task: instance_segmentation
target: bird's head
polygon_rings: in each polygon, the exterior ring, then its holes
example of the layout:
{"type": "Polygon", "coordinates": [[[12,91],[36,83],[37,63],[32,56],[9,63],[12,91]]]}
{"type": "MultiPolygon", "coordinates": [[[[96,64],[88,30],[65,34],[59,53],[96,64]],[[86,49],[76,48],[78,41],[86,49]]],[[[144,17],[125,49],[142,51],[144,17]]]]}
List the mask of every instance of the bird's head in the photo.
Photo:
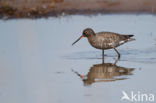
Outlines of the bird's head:
{"type": "Polygon", "coordinates": [[[94,32],[91,28],[87,28],[83,30],[82,35],[71,45],[73,45],[77,42],[84,37],[89,37],[96,34],[94,32]]]}

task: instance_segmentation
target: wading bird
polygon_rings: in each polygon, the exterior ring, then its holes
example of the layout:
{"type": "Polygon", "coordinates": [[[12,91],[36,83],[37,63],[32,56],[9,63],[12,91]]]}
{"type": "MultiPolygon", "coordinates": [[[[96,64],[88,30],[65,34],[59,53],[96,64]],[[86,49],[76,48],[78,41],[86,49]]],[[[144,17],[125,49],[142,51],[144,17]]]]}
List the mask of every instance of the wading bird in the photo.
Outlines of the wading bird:
{"type": "Polygon", "coordinates": [[[120,54],[117,50],[116,47],[117,47],[125,43],[136,39],[132,38],[135,35],[125,35],[112,32],[100,32],[96,33],[92,30],[94,29],[88,28],[87,28],[83,30],[81,37],[78,38],[72,45],[73,45],[77,42],[84,37],[87,37],[88,41],[89,41],[90,45],[97,49],[101,49],[102,50],[103,62],[104,60],[104,50],[110,49],[114,49],[118,55],[118,59],[120,58],[120,54]]]}

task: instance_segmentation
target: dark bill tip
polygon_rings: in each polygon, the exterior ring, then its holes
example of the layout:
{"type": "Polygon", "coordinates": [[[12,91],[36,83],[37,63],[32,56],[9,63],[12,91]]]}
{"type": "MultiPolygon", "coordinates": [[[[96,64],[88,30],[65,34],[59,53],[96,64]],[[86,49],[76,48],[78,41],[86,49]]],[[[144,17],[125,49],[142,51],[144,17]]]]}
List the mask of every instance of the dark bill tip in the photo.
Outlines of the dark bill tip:
{"type": "Polygon", "coordinates": [[[85,37],[83,35],[77,39],[72,45],[72,46],[82,38],[85,37]]]}

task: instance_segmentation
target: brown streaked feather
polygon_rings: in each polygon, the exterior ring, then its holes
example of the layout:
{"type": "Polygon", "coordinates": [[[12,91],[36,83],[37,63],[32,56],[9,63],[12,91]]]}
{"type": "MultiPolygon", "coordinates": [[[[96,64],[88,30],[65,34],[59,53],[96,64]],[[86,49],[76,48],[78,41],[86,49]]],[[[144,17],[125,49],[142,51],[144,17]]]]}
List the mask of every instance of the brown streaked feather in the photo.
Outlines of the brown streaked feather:
{"type": "Polygon", "coordinates": [[[94,47],[98,49],[110,49],[118,46],[124,44],[124,43],[129,41],[130,37],[134,36],[132,35],[122,35],[117,33],[111,32],[97,32],[99,33],[95,33],[97,34],[90,37],[88,37],[88,40],[90,44],[94,47]]]}

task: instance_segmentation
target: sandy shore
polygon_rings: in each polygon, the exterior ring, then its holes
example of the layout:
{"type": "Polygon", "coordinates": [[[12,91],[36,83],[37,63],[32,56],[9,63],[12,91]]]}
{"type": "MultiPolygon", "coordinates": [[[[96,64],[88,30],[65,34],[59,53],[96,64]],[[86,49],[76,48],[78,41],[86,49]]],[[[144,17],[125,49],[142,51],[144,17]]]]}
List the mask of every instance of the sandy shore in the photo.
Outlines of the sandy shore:
{"type": "Polygon", "coordinates": [[[52,16],[56,16],[64,14],[68,15],[71,14],[85,14],[104,13],[150,13],[155,14],[156,12],[156,1],[154,0],[1,0],[0,3],[0,17],[3,18],[11,18],[9,17],[18,18],[27,17],[31,18],[38,17],[46,16],[44,17],[52,16]]]}

